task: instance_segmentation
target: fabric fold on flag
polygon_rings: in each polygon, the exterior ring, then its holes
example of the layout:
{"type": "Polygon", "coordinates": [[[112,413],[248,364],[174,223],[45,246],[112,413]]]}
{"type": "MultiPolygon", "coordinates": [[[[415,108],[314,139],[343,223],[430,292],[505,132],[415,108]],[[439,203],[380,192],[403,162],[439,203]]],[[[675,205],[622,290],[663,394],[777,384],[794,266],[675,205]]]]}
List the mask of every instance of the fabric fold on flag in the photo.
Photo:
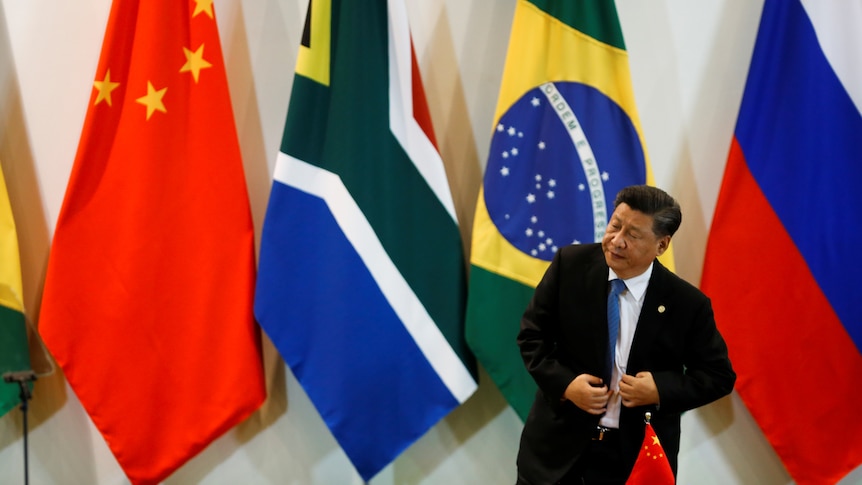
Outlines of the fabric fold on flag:
{"type": "MultiPolygon", "coordinates": [[[[7,372],[17,372],[30,370],[31,366],[23,299],[23,289],[17,233],[4,175],[0,170],[0,377],[7,372]]],[[[4,415],[20,402],[20,385],[14,382],[9,384],[0,378],[0,416],[4,415]]]]}
{"type": "Polygon", "coordinates": [[[253,319],[254,269],[254,230],[213,5],[208,0],[115,0],[112,6],[81,139],[53,239],[42,302],[39,331],[81,403],[132,483],[157,484],[260,406],[265,398],[259,328],[253,319]]]}
{"type": "Polygon", "coordinates": [[[854,243],[862,236],[856,208],[859,181],[862,177],[859,136],[862,131],[862,75],[856,67],[861,56],[859,26],[862,21],[862,10],[825,2],[766,0],[708,241],[701,287],[711,298],[718,323],[739,376],[735,388],[794,480],[800,485],[834,483],[862,464],[862,427],[855,405],[862,397],[856,378],[862,371],[862,310],[856,302],[852,268],[859,252],[854,243]],[[820,400],[800,399],[801,382],[821,382],[825,391],[820,400]],[[776,358],[777,353],[792,355],[792,359],[776,358]],[[835,436],[841,436],[841,446],[835,446],[835,436]]]}
{"type": "Polygon", "coordinates": [[[444,167],[434,140],[403,3],[398,0],[363,2],[313,0],[309,8],[262,237],[255,314],[363,480],[369,480],[476,390],[472,357],[464,341],[465,268],[461,238],[444,167]]]}
{"type": "MultiPolygon", "coordinates": [[[[617,191],[628,185],[653,183],[635,104],[624,41],[613,1],[517,0],[494,123],[489,156],[477,204],[473,229],[466,331],[469,346],[516,413],[525,420],[537,387],[526,371],[515,342],[523,312],[557,249],[564,245],[599,241],[606,227],[617,191]]],[[[662,259],[666,266],[674,268],[669,250],[662,259]]]]}

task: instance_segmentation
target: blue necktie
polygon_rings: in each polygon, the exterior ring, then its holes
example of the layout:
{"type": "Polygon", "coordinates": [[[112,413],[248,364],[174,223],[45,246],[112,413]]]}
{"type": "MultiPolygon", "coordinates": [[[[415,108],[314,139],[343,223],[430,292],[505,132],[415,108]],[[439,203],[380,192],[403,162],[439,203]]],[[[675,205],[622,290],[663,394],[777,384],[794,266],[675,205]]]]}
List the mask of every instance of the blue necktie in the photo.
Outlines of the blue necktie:
{"type": "Polygon", "coordinates": [[[620,293],[626,289],[625,283],[620,279],[614,279],[610,281],[611,285],[611,289],[608,298],[607,308],[608,320],[609,338],[607,364],[606,375],[604,383],[610,388],[614,364],[616,345],[619,333],[620,318],[619,297],[620,293]]]}

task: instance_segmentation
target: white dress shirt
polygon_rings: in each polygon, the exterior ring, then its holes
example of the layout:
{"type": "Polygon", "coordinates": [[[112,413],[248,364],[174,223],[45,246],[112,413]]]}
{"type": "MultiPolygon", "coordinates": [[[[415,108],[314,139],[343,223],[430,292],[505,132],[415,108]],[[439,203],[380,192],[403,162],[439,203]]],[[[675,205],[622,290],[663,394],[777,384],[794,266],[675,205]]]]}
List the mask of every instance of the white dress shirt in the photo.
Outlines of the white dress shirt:
{"type": "MultiPolygon", "coordinates": [[[[627,288],[619,295],[620,311],[620,320],[619,337],[615,347],[615,357],[610,386],[612,394],[609,400],[606,412],[600,420],[600,425],[609,428],[618,428],[620,411],[622,405],[619,393],[619,383],[622,377],[626,372],[626,367],[630,352],[632,342],[637,326],[638,318],[642,308],[647,287],[653,268],[652,262],[645,272],[637,276],[623,280],[627,288]]],[[[608,281],[619,278],[613,270],[609,269],[608,281]]]]}

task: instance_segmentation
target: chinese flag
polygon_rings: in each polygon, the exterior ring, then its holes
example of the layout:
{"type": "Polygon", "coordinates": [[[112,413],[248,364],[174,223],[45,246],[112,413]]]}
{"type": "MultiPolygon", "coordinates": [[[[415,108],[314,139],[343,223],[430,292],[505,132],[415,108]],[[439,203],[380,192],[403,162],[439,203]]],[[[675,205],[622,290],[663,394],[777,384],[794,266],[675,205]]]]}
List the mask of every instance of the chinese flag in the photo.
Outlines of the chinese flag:
{"type": "Polygon", "coordinates": [[[259,329],[253,320],[254,249],[253,226],[212,0],[114,0],[83,131],[54,236],[41,308],[40,333],[64,372],[69,383],[130,480],[136,484],[159,483],[215,439],[250,415],[265,399],[259,329]]]}
{"type": "Polygon", "coordinates": [[[667,457],[651,424],[647,422],[646,426],[644,440],[634,467],[627,482],[627,485],[673,485],[675,482],[675,478],[667,457]]]}

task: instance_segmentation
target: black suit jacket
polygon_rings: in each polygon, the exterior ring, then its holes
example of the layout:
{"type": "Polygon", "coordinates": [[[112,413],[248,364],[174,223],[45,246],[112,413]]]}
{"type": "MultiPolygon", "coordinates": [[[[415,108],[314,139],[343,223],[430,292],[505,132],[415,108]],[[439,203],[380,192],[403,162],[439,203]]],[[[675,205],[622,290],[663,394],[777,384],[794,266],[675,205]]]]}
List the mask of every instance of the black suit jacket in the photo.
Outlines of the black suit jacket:
{"type": "MultiPolygon", "coordinates": [[[[547,270],[523,316],[517,341],[526,366],[539,388],[523,430],[518,457],[519,483],[537,485],[554,483],[565,474],[588,444],[600,418],[583,411],[562,397],[566,388],[575,377],[583,373],[601,376],[605,365],[608,342],[607,314],[608,270],[600,244],[569,245],[560,250],[547,270]]],[[[736,377],[729,360],[726,345],[716,327],[710,301],[703,293],[655,261],[626,366],[628,375],[646,371],[652,372],[660,397],[660,406],[622,408],[620,416],[621,445],[628,469],[633,468],[644,434],[644,411],[652,411],[651,422],[676,474],[681,413],[713,401],[732,392],[736,377]]]]}

